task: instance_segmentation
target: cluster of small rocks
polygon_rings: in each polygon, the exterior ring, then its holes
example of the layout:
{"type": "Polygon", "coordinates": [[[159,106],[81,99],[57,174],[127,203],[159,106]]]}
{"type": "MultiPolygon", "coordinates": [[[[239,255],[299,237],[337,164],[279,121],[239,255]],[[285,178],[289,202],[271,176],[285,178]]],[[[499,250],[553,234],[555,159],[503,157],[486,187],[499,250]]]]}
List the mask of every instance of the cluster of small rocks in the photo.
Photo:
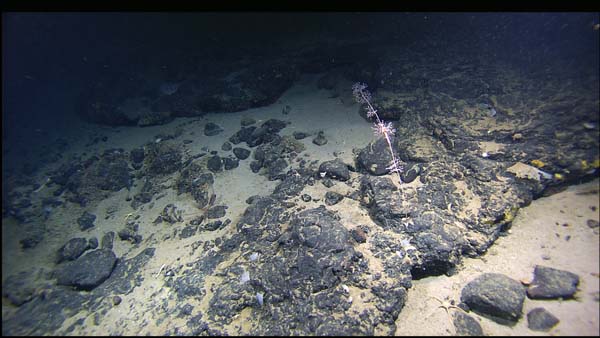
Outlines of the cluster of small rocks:
{"type": "MultiPolygon", "coordinates": [[[[465,286],[462,291],[460,308],[469,311],[473,311],[480,315],[487,317],[503,325],[513,325],[521,319],[523,305],[526,298],[535,299],[572,299],[576,293],[579,282],[579,276],[567,271],[536,265],[534,272],[534,279],[527,285],[501,274],[495,273],[485,273],[476,278],[465,286]]],[[[528,326],[531,330],[540,331],[550,331],[560,320],[541,306],[533,309],[527,314],[528,326]]],[[[458,332],[483,332],[476,320],[467,319],[468,315],[465,313],[455,316],[455,325],[458,332]]]]}

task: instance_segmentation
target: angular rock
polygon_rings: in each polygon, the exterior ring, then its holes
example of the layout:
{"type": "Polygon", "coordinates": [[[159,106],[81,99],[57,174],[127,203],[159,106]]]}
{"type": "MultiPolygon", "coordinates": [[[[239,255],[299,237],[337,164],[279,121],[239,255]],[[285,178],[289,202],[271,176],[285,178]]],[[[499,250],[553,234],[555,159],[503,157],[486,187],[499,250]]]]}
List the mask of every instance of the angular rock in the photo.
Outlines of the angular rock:
{"type": "Polygon", "coordinates": [[[230,170],[238,167],[239,165],[239,160],[236,158],[232,158],[229,157],[221,159],[223,160],[223,162],[225,171],[226,170],[230,170]]]}
{"type": "Polygon", "coordinates": [[[558,323],[559,319],[557,318],[545,309],[540,307],[531,310],[527,315],[528,326],[531,330],[540,331],[548,331],[558,323]]]}
{"type": "Polygon", "coordinates": [[[214,219],[224,217],[226,213],[227,206],[223,205],[219,206],[215,206],[207,210],[206,217],[209,219],[214,219]]]}
{"type": "Polygon", "coordinates": [[[325,172],[327,177],[328,177],[342,181],[346,181],[350,178],[349,171],[347,165],[343,163],[339,158],[334,160],[326,161],[322,163],[319,167],[319,172],[321,173],[325,172]]]}
{"type": "Polygon", "coordinates": [[[240,122],[242,126],[248,126],[253,124],[256,123],[256,120],[250,117],[243,117],[241,121],[240,122]]]}
{"type": "Polygon", "coordinates": [[[297,140],[303,139],[309,136],[309,134],[305,132],[304,132],[297,131],[293,132],[293,137],[297,140]]]}
{"type": "MultiPolygon", "coordinates": [[[[142,236],[136,233],[139,227],[139,225],[138,224],[130,223],[128,223],[126,227],[122,229],[117,233],[120,239],[132,242],[134,244],[140,243],[142,240],[142,236]]],[[[162,216],[160,215],[158,217],[162,222],[162,216]]]]}
{"type": "Polygon", "coordinates": [[[143,148],[136,148],[130,151],[130,158],[132,162],[136,164],[139,163],[143,162],[145,155],[143,148]]]}
{"type": "Polygon", "coordinates": [[[179,149],[173,146],[163,142],[159,143],[152,143],[146,147],[147,152],[145,158],[146,167],[149,173],[153,175],[161,175],[174,173],[180,169],[182,164],[182,155],[179,149]]]}
{"type": "Polygon", "coordinates": [[[535,266],[534,273],[534,279],[527,289],[527,295],[533,299],[550,299],[563,298],[565,299],[572,298],[577,290],[577,286],[579,283],[579,276],[573,273],[566,271],[538,265],[535,266]]]}
{"type": "Polygon", "coordinates": [[[279,199],[284,199],[289,197],[298,195],[303,189],[305,185],[304,178],[290,175],[284,178],[283,181],[276,186],[273,192],[273,196],[279,199]]]}
{"type": "Polygon", "coordinates": [[[262,164],[258,161],[252,161],[250,164],[251,171],[254,173],[258,173],[260,170],[262,166],[262,164]]]}
{"type": "Polygon", "coordinates": [[[183,220],[182,213],[183,215],[183,210],[178,210],[176,205],[169,203],[163,209],[163,210],[159,216],[161,222],[164,221],[170,224],[173,224],[177,222],[182,222],[183,220]]]}
{"type": "Polygon", "coordinates": [[[81,217],[80,216],[77,220],[78,225],[79,224],[81,232],[82,231],[84,231],[93,227],[94,227],[94,222],[97,216],[86,211],[85,210],[81,217]]]}
{"type": "Polygon", "coordinates": [[[361,229],[360,228],[356,228],[351,230],[351,234],[354,240],[359,243],[365,243],[367,239],[366,236],[365,232],[361,229]]]}
{"type": "Polygon", "coordinates": [[[198,226],[196,225],[188,225],[182,229],[179,235],[179,239],[188,238],[195,235],[198,229],[198,226]]]}
{"type": "Polygon", "coordinates": [[[205,126],[204,130],[204,134],[207,136],[213,136],[218,134],[222,132],[223,130],[220,126],[214,123],[210,122],[208,122],[205,126]]]}
{"type": "Polygon", "coordinates": [[[223,162],[222,158],[216,155],[214,156],[213,156],[207,161],[207,165],[208,169],[215,173],[223,170],[223,162]]]}
{"type": "Polygon", "coordinates": [[[105,152],[99,161],[85,171],[88,173],[87,182],[80,182],[81,186],[92,183],[103,190],[117,191],[130,185],[129,168],[124,156],[120,153],[111,153],[105,152]]]}
{"type": "Polygon", "coordinates": [[[463,312],[459,311],[455,311],[453,314],[453,323],[456,330],[456,335],[461,336],[483,336],[483,331],[481,326],[477,320],[471,316],[463,312]]]}
{"type": "Polygon", "coordinates": [[[137,125],[141,127],[157,125],[162,125],[171,122],[174,118],[171,112],[167,111],[163,111],[157,112],[153,111],[149,111],[141,115],[138,120],[137,125]]]}
{"type": "Polygon", "coordinates": [[[358,164],[368,172],[369,174],[378,176],[387,174],[390,171],[386,168],[391,164],[392,158],[389,147],[385,138],[379,138],[379,139],[363,148],[359,153],[357,160],[358,164]]]}
{"type": "Polygon", "coordinates": [[[328,191],[325,195],[325,203],[328,205],[334,205],[340,202],[344,197],[344,196],[338,193],[330,191],[328,191]]]}
{"type": "Polygon", "coordinates": [[[269,132],[273,133],[277,133],[287,126],[289,122],[281,121],[283,120],[273,119],[269,119],[262,124],[261,127],[265,127],[268,128],[269,132]]]}
{"type": "Polygon", "coordinates": [[[230,151],[232,148],[232,146],[230,142],[226,141],[226,143],[225,141],[221,147],[222,150],[225,151],[230,151]]]}
{"type": "Polygon", "coordinates": [[[106,280],[110,275],[117,261],[115,254],[109,250],[100,249],[89,253],[81,257],[74,261],[68,262],[61,266],[54,272],[57,279],[57,284],[60,285],[72,286],[81,290],[90,290],[96,287],[106,280]]]}
{"type": "Polygon", "coordinates": [[[115,235],[116,234],[112,231],[109,232],[104,234],[101,241],[101,249],[110,250],[112,250],[115,235]]]}
{"type": "Polygon", "coordinates": [[[257,127],[255,126],[252,126],[248,127],[243,127],[238,131],[232,135],[229,139],[230,142],[237,145],[238,144],[242,142],[246,142],[247,144],[251,139],[250,135],[251,136],[254,131],[257,127]]]}
{"type": "Polygon", "coordinates": [[[517,321],[522,315],[522,308],[525,297],[525,291],[522,285],[517,281],[502,274],[494,273],[484,273],[466,285],[463,289],[461,295],[461,301],[465,303],[474,311],[488,316],[502,324],[511,324],[517,321]]]}
{"type": "Polygon", "coordinates": [[[203,226],[203,228],[209,231],[213,231],[218,229],[222,227],[223,226],[223,222],[219,220],[216,221],[208,223],[203,226]]]}
{"type": "Polygon", "coordinates": [[[76,259],[82,255],[84,251],[88,249],[88,241],[84,238],[73,238],[64,245],[59,249],[57,258],[56,263],[58,264],[64,261],[72,261],[76,259]]]}
{"type": "Polygon", "coordinates": [[[317,135],[312,141],[315,144],[319,146],[321,146],[327,143],[328,141],[325,137],[323,131],[319,131],[317,135]]]}
{"type": "Polygon", "coordinates": [[[95,237],[93,237],[88,240],[88,249],[90,249],[92,250],[97,248],[99,244],[98,239],[95,237]]]}
{"type": "Polygon", "coordinates": [[[415,163],[415,164],[408,165],[404,167],[404,171],[400,174],[403,183],[410,183],[416,179],[420,173],[421,169],[420,165],[415,163]]]}
{"type": "Polygon", "coordinates": [[[236,157],[241,160],[244,160],[249,157],[251,151],[244,148],[235,147],[237,148],[233,148],[233,152],[236,157]]]}

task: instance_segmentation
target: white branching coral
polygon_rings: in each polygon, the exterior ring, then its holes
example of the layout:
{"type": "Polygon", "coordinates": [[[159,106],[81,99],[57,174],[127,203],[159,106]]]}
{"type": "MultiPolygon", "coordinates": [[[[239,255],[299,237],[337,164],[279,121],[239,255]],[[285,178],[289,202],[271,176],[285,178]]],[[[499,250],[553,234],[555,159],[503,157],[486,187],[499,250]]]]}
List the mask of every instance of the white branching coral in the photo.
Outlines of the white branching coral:
{"type": "Polygon", "coordinates": [[[383,136],[387,142],[392,158],[392,162],[386,169],[390,172],[397,172],[400,184],[402,181],[400,174],[403,171],[402,162],[396,158],[392,145],[391,137],[395,135],[396,131],[391,122],[386,122],[380,119],[376,109],[375,110],[370,101],[371,99],[371,94],[367,89],[367,84],[357,82],[352,87],[354,97],[356,101],[367,105],[367,118],[375,118],[375,122],[372,128],[377,136],[383,136]]]}

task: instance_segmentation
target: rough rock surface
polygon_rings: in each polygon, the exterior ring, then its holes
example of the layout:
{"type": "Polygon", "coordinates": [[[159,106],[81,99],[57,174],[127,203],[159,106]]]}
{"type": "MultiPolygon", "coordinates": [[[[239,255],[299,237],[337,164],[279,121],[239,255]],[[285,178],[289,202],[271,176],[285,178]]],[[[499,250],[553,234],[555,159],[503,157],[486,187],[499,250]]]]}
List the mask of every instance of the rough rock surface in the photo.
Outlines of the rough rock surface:
{"type": "MultiPolygon", "coordinates": [[[[65,334],[69,331],[59,330],[64,321],[71,316],[76,315],[81,311],[100,312],[108,310],[107,298],[115,294],[125,295],[131,293],[133,289],[140,285],[142,279],[139,275],[140,271],[154,254],[154,249],[149,248],[132,258],[125,260],[119,260],[106,281],[88,292],[82,292],[61,286],[53,286],[41,293],[35,295],[30,301],[25,303],[17,309],[15,316],[9,318],[3,318],[2,324],[2,335],[30,335],[43,334],[49,332],[61,332],[65,334]]],[[[102,319],[98,319],[97,324],[101,325],[102,319]]]]}
{"type": "Polygon", "coordinates": [[[559,319],[549,312],[543,308],[538,307],[533,309],[527,314],[527,318],[528,326],[531,330],[540,331],[548,331],[554,326],[559,323],[559,319]]]}
{"type": "Polygon", "coordinates": [[[324,172],[326,176],[335,179],[342,181],[346,181],[350,178],[349,171],[346,164],[344,164],[339,158],[334,160],[326,161],[322,163],[319,167],[319,172],[322,173],[324,172]]]}
{"type": "Polygon", "coordinates": [[[57,258],[56,263],[58,264],[64,261],[72,261],[76,259],[83,254],[84,251],[88,249],[89,245],[88,246],[88,241],[84,238],[73,238],[64,245],[59,249],[57,258]]]}
{"type": "Polygon", "coordinates": [[[534,273],[534,279],[527,289],[527,296],[533,299],[550,299],[563,298],[565,299],[572,298],[577,290],[577,287],[579,283],[579,276],[573,273],[566,271],[538,265],[535,266],[534,273]]]}
{"type": "Polygon", "coordinates": [[[483,330],[481,326],[477,320],[471,316],[465,313],[460,311],[453,312],[453,323],[456,330],[456,335],[461,336],[484,336],[483,330]]]}
{"type": "Polygon", "coordinates": [[[485,273],[468,283],[463,289],[461,295],[461,301],[468,305],[471,309],[483,315],[486,315],[494,319],[498,319],[505,320],[509,323],[515,323],[522,315],[522,309],[525,298],[525,291],[522,285],[518,282],[504,275],[495,273],[485,273]]]}
{"type": "Polygon", "coordinates": [[[80,228],[80,230],[84,231],[93,227],[94,227],[94,222],[97,216],[86,211],[82,214],[82,216],[77,219],[77,223],[79,224],[80,228]]]}
{"type": "MultiPolygon", "coordinates": [[[[119,224],[119,236],[133,243],[117,243],[132,250],[141,250],[162,240],[178,250],[175,262],[141,268],[153,253],[146,251],[132,259],[119,259],[109,278],[92,290],[82,292],[55,285],[36,294],[21,278],[11,277],[7,298],[21,304],[10,316],[3,316],[3,334],[68,334],[102,327],[109,306],[116,306],[113,296],[130,292],[139,284],[158,283],[157,293],[146,294],[147,304],[136,303],[148,317],[128,317],[137,323],[129,332],[157,334],[148,326],[170,335],[281,334],[395,334],[396,320],[413,279],[451,273],[463,256],[480,256],[509,228],[517,210],[536,198],[598,175],[598,69],[562,67],[560,63],[535,57],[536,64],[496,60],[498,49],[482,48],[475,59],[468,38],[445,44],[444,52],[433,40],[419,41],[409,47],[379,42],[379,33],[360,43],[334,39],[264,55],[249,52],[236,44],[233,56],[188,54],[188,60],[164,70],[162,54],[154,64],[130,63],[132,69],[112,67],[85,91],[81,113],[90,120],[107,125],[136,125],[146,116],[201,116],[207,112],[220,113],[275,103],[277,114],[288,102],[275,102],[301,73],[323,73],[317,86],[328,89],[330,97],[353,109],[350,85],[357,81],[368,83],[373,104],[385,121],[392,121],[397,131],[391,148],[405,164],[401,184],[384,169],[390,165],[390,149],[383,138],[358,146],[347,182],[318,178],[319,161],[304,152],[303,137],[314,136],[320,150],[338,146],[333,134],[315,129],[283,136],[287,121],[242,119],[240,131],[226,136],[231,143],[254,148],[250,169],[276,182],[274,193],[249,199],[243,215],[208,223],[204,214],[216,201],[215,181],[232,172],[211,173],[206,164],[215,154],[208,148],[191,155],[196,140],[181,144],[180,134],[154,136],[148,143],[129,152],[117,148],[62,162],[46,186],[56,198],[92,208],[96,202],[135,187],[125,198],[137,212],[165,216],[165,223],[158,225],[144,220],[101,215],[119,224]],[[172,189],[192,196],[197,210],[181,214],[163,198],[172,189]],[[324,201],[324,186],[348,197],[341,203],[314,208],[324,201]],[[68,317],[75,323],[61,327],[68,317]],[[129,163],[135,170],[135,177],[129,171],[129,163]],[[15,291],[23,284],[23,294],[15,291]]],[[[2,181],[12,188],[3,194],[3,216],[12,217],[27,230],[20,241],[25,249],[39,245],[47,236],[44,219],[49,213],[30,191],[32,166],[2,181]]],[[[203,124],[190,120],[175,127],[186,132],[202,134],[203,124]]],[[[89,145],[108,141],[108,135],[91,135],[89,145]]],[[[102,240],[102,249],[111,249],[114,234],[102,240]]],[[[57,156],[62,149],[58,141],[48,153],[57,156]]],[[[294,107],[285,118],[301,113],[302,107],[294,107]]],[[[516,307],[507,317],[521,316],[516,307]]]]}
{"type": "Polygon", "coordinates": [[[228,323],[246,307],[261,309],[258,313],[261,325],[252,330],[252,334],[373,334],[375,323],[383,323],[391,327],[404,302],[407,290],[396,282],[391,284],[381,281],[370,282],[362,277],[360,272],[367,268],[367,263],[362,256],[353,249],[348,232],[340,223],[335,214],[322,207],[303,211],[291,218],[275,199],[268,198],[257,198],[252,203],[237,226],[248,245],[245,251],[262,253],[258,261],[247,259],[226,268],[223,282],[214,292],[209,313],[211,320],[228,323]],[[375,309],[361,313],[347,312],[354,300],[344,291],[344,286],[368,290],[371,283],[370,299],[374,300],[375,309]],[[335,319],[334,312],[347,311],[341,319],[335,319]],[[244,272],[248,272],[249,278],[246,282],[240,278],[244,272]],[[290,223],[286,228],[282,228],[281,223],[290,223]]]}
{"type": "Polygon", "coordinates": [[[57,268],[55,272],[58,285],[62,285],[73,286],[78,289],[85,290],[90,290],[96,287],[106,280],[110,275],[115,265],[117,259],[113,251],[100,249],[91,252],[73,261],[65,263],[57,268]]]}

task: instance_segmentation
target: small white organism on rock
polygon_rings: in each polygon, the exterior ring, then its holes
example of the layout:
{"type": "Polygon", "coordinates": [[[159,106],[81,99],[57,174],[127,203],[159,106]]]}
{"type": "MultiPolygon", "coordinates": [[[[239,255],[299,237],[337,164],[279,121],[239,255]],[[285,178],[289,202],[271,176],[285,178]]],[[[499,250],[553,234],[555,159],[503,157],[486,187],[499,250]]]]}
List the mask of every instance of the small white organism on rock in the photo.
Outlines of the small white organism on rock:
{"type": "Polygon", "coordinates": [[[256,261],[259,257],[260,256],[259,253],[255,252],[253,253],[249,256],[250,261],[256,261]]]}
{"type": "Polygon", "coordinates": [[[241,276],[240,277],[240,283],[243,284],[249,281],[250,279],[249,272],[245,270],[244,270],[241,276]]]}

